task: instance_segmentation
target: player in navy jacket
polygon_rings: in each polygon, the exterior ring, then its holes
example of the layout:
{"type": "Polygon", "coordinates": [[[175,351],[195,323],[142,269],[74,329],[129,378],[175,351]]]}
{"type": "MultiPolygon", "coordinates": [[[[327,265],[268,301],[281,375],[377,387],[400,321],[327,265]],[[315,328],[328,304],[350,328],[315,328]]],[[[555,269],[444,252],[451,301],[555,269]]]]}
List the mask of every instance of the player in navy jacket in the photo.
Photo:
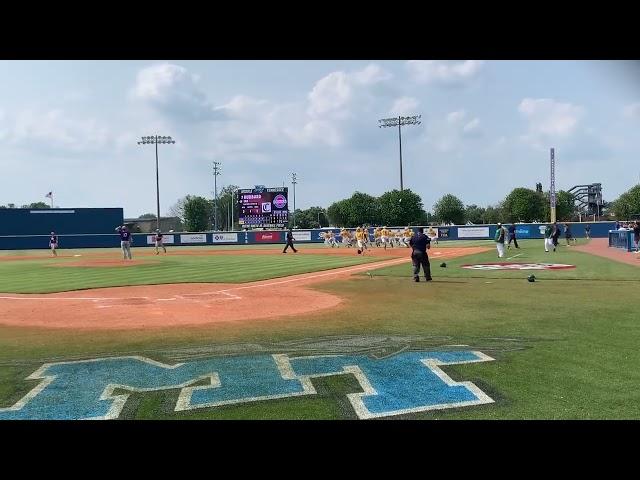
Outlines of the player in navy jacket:
{"type": "Polygon", "coordinates": [[[57,256],[58,240],[58,236],[54,233],[56,232],[51,232],[49,244],[49,246],[51,250],[52,256],[57,256]]]}
{"type": "Polygon", "coordinates": [[[116,231],[119,233],[121,241],[121,247],[123,254],[123,259],[127,259],[132,260],[131,247],[132,242],[133,244],[133,239],[131,234],[128,230],[128,228],[124,225],[116,228],[116,231]]]}

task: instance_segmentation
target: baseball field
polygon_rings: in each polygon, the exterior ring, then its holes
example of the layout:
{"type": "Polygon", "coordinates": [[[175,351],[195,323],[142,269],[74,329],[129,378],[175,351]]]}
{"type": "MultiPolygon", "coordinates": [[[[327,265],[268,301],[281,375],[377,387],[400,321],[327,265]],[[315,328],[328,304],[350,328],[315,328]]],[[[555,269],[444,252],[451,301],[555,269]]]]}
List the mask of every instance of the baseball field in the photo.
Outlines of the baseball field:
{"type": "Polygon", "coordinates": [[[169,247],[167,255],[154,255],[153,248],[133,248],[133,261],[123,261],[118,249],[61,250],[55,259],[46,251],[0,251],[0,419],[640,419],[640,323],[640,311],[633,301],[640,286],[640,260],[629,254],[629,265],[588,252],[601,239],[545,253],[542,240],[520,240],[520,249],[511,249],[499,260],[493,241],[445,241],[429,250],[434,281],[413,283],[408,248],[372,249],[361,257],[352,249],[300,244],[298,253],[282,254],[283,245],[216,247],[169,247]]]}

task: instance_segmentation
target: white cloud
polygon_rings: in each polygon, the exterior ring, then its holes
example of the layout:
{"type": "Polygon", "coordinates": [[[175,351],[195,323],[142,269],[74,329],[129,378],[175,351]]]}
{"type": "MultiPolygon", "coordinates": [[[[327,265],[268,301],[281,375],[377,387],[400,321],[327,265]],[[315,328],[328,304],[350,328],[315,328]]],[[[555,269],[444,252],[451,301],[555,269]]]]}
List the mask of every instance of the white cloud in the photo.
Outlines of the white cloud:
{"type": "Polygon", "coordinates": [[[12,126],[6,130],[5,135],[10,143],[33,149],[45,150],[49,152],[60,150],[77,153],[102,150],[109,144],[111,135],[107,127],[92,118],[76,118],[59,109],[41,111],[28,109],[20,112],[8,122],[12,126]]]}
{"type": "Polygon", "coordinates": [[[458,111],[451,112],[447,115],[446,119],[447,123],[452,125],[458,123],[463,120],[466,116],[466,112],[465,110],[462,110],[458,111]]]}
{"type": "Polygon", "coordinates": [[[199,78],[183,67],[172,64],[160,64],[144,68],[138,72],[135,86],[132,92],[133,97],[166,114],[171,117],[177,117],[182,120],[186,119],[196,121],[221,119],[223,115],[221,110],[214,107],[207,98],[206,94],[199,86],[199,78]]]}
{"type": "Polygon", "coordinates": [[[317,82],[308,96],[309,102],[309,107],[308,111],[310,115],[323,115],[333,111],[337,111],[346,106],[352,98],[352,82],[344,72],[338,71],[330,74],[324,77],[317,82]]]}
{"type": "Polygon", "coordinates": [[[349,73],[341,71],[332,72],[316,82],[308,96],[309,105],[307,111],[310,116],[315,117],[330,115],[334,118],[346,119],[350,117],[353,112],[353,107],[357,108],[371,100],[370,96],[372,88],[385,83],[392,78],[392,75],[377,64],[370,64],[363,69],[349,73]]]}
{"type": "Polygon", "coordinates": [[[470,119],[468,113],[463,109],[447,113],[443,120],[430,122],[428,127],[427,142],[440,152],[449,152],[460,149],[463,146],[465,138],[478,137],[482,135],[479,118],[475,117],[470,119]]]}
{"type": "Polygon", "coordinates": [[[470,60],[460,62],[448,61],[416,60],[412,60],[405,63],[412,80],[419,84],[437,83],[445,85],[456,85],[463,84],[476,77],[482,68],[484,61],[470,60]]]}
{"type": "Polygon", "coordinates": [[[569,138],[576,130],[579,122],[584,115],[584,107],[573,105],[569,103],[563,103],[547,98],[540,99],[524,98],[518,106],[518,111],[523,115],[528,122],[528,132],[521,138],[526,142],[535,146],[544,147],[544,143],[550,141],[569,138]]]}
{"type": "Polygon", "coordinates": [[[368,64],[363,70],[355,72],[351,75],[351,77],[355,83],[362,85],[372,85],[392,79],[392,74],[376,64],[368,64]]]}
{"type": "Polygon", "coordinates": [[[419,100],[413,97],[404,96],[399,98],[395,100],[388,114],[395,115],[408,115],[415,114],[415,111],[419,105],[419,100]]]}
{"type": "Polygon", "coordinates": [[[628,118],[639,119],[640,119],[640,102],[636,102],[628,105],[624,107],[623,112],[624,116],[628,118]]]}
{"type": "Polygon", "coordinates": [[[479,133],[480,131],[480,122],[478,118],[474,118],[463,127],[463,134],[470,135],[475,135],[479,133]]]}

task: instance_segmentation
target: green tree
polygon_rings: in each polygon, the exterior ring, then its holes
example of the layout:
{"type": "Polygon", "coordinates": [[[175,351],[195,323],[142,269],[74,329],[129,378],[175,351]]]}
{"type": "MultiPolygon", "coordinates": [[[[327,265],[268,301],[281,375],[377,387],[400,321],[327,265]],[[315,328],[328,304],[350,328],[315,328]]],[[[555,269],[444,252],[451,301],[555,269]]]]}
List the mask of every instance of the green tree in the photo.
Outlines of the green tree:
{"type": "Polygon", "coordinates": [[[470,222],[474,224],[480,224],[484,223],[484,216],[486,209],[473,204],[474,205],[467,205],[465,209],[465,220],[470,222]]]}
{"type": "Polygon", "coordinates": [[[156,214],[150,213],[146,213],[141,215],[137,218],[142,219],[155,219],[157,218],[156,214]]]}
{"type": "MultiPolygon", "coordinates": [[[[574,195],[564,190],[561,190],[556,193],[556,219],[561,222],[573,220],[576,212],[574,195]]],[[[550,195],[547,191],[544,195],[544,201],[545,203],[543,221],[550,219],[550,195]]]]}
{"type": "Polygon", "coordinates": [[[346,226],[353,227],[365,224],[369,225],[381,223],[378,202],[376,197],[360,192],[355,192],[348,200],[347,206],[348,214],[348,225],[346,226]]]}
{"type": "Polygon", "coordinates": [[[30,204],[24,205],[20,208],[37,209],[49,209],[52,207],[51,206],[44,202],[40,201],[39,202],[35,202],[30,204]]]}
{"type": "MultiPolygon", "coordinates": [[[[232,230],[238,223],[239,214],[237,206],[237,198],[236,193],[239,188],[237,185],[229,185],[222,188],[218,195],[217,209],[212,208],[212,213],[211,222],[213,225],[214,219],[213,213],[217,210],[218,216],[218,228],[221,230],[232,230]]],[[[211,200],[212,206],[215,203],[211,200]]]]}
{"type": "Polygon", "coordinates": [[[348,216],[348,200],[344,199],[333,203],[328,207],[327,212],[328,219],[330,224],[335,226],[342,227],[348,226],[349,219],[348,216]]]}
{"type": "Polygon", "coordinates": [[[408,189],[401,191],[395,189],[385,193],[378,198],[379,214],[380,223],[389,226],[396,226],[407,225],[419,221],[424,213],[422,201],[419,195],[408,189]]]}
{"type": "Polygon", "coordinates": [[[184,197],[178,200],[174,205],[170,207],[169,211],[170,215],[179,218],[183,224],[185,223],[184,212],[184,205],[188,197],[184,197]]]}
{"type": "Polygon", "coordinates": [[[482,223],[487,224],[495,224],[503,221],[503,215],[502,208],[500,204],[494,206],[488,205],[484,211],[482,218],[482,223]]]}
{"type": "Polygon", "coordinates": [[[502,209],[506,221],[511,222],[520,222],[543,221],[545,218],[545,198],[543,194],[530,189],[520,187],[513,190],[505,199],[502,203],[502,209]]]}
{"type": "Polygon", "coordinates": [[[446,194],[434,204],[434,214],[437,220],[443,223],[452,223],[459,225],[464,223],[465,213],[465,208],[463,202],[455,196],[451,194],[446,194]]]}
{"type": "Polygon", "coordinates": [[[311,207],[305,210],[296,209],[295,214],[295,222],[297,227],[303,229],[318,228],[323,225],[328,226],[327,214],[324,208],[318,207],[311,207]]]}
{"type": "Polygon", "coordinates": [[[435,218],[433,214],[430,212],[422,210],[420,217],[417,221],[410,223],[410,225],[430,225],[435,222],[435,218]]]}
{"type": "Polygon", "coordinates": [[[574,195],[564,190],[560,190],[556,197],[556,214],[560,221],[569,221],[574,220],[576,210],[575,203],[575,199],[574,195]]]}
{"type": "Polygon", "coordinates": [[[632,218],[632,215],[640,214],[640,184],[633,187],[624,193],[610,205],[610,209],[619,220],[627,220],[632,218]]]}
{"type": "Polygon", "coordinates": [[[183,221],[186,231],[192,232],[205,231],[210,229],[210,221],[212,213],[212,208],[211,201],[199,196],[193,196],[187,195],[184,200],[183,207],[184,217],[183,221]]]}

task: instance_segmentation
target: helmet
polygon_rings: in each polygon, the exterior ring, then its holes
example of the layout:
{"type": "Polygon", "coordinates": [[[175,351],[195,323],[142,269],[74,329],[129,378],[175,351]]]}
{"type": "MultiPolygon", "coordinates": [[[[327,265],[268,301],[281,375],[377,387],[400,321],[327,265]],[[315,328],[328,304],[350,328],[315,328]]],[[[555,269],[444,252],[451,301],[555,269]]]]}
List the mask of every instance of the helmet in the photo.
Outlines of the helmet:
{"type": "Polygon", "coordinates": [[[446,263],[444,262],[443,261],[440,265],[440,267],[445,268],[447,267],[446,263]]]}
{"type": "Polygon", "coordinates": [[[536,278],[535,275],[532,274],[528,276],[527,279],[530,282],[535,282],[536,278]]]}

